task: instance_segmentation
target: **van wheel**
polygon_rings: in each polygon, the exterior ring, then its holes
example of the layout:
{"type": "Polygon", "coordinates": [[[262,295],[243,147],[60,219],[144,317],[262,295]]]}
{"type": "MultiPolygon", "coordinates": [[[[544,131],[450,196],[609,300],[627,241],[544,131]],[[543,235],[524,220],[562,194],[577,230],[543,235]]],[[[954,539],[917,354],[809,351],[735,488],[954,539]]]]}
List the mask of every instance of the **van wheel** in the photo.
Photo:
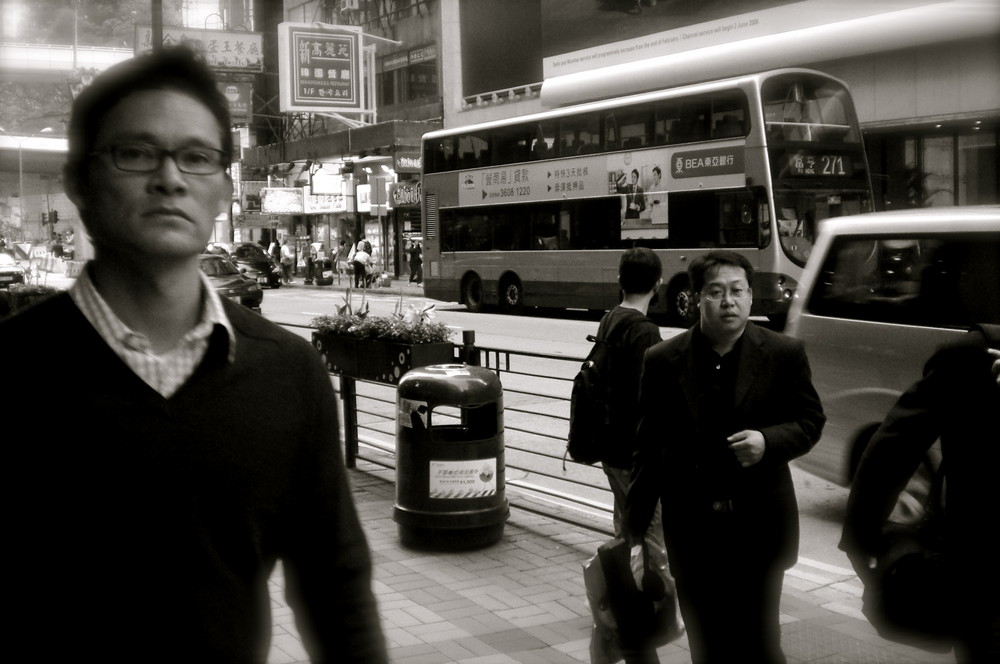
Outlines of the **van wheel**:
{"type": "Polygon", "coordinates": [[[698,309],[686,275],[685,277],[679,277],[672,282],[668,290],[667,301],[667,320],[671,326],[688,328],[694,324],[698,317],[698,309]]]}
{"type": "Polygon", "coordinates": [[[462,295],[463,301],[468,311],[474,313],[478,313],[482,311],[484,298],[482,282],[478,276],[474,276],[467,277],[463,283],[462,290],[462,295]]]}
{"type": "Polygon", "coordinates": [[[501,309],[507,313],[518,313],[523,307],[523,288],[520,282],[515,278],[508,278],[501,282],[499,293],[499,301],[501,309]]]}

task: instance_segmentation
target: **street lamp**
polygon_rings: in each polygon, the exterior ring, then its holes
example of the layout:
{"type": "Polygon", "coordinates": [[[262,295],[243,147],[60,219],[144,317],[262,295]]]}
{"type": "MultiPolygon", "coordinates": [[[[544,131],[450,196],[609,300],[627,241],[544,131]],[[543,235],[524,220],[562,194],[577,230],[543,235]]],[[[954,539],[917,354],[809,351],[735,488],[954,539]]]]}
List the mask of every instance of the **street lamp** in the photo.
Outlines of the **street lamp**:
{"type": "MultiPolygon", "coordinates": [[[[19,197],[20,222],[22,233],[25,225],[25,208],[24,193],[23,170],[23,141],[34,136],[34,134],[24,137],[17,137],[18,147],[19,186],[18,199],[19,197]]],[[[45,127],[37,133],[48,133],[54,130],[50,127],[45,127]]],[[[6,131],[0,126],[0,132],[6,133],[6,131]]]]}

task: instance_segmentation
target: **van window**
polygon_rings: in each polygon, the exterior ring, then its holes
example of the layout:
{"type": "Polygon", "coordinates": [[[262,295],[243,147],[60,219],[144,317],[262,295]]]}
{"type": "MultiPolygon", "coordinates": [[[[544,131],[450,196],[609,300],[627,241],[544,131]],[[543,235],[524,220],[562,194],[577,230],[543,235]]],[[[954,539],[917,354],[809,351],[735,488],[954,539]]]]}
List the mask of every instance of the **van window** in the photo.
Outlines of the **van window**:
{"type": "Polygon", "coordinates": [[[852,236],[838,238],[833,243],[808,304],[810,312],[816,315],[877,322],[965,329],[976,323],[1000,324],[1000,290],[996,286],[1000,281],[1000,239],[994,234],[957,234],[884,238],[852,236]]]}

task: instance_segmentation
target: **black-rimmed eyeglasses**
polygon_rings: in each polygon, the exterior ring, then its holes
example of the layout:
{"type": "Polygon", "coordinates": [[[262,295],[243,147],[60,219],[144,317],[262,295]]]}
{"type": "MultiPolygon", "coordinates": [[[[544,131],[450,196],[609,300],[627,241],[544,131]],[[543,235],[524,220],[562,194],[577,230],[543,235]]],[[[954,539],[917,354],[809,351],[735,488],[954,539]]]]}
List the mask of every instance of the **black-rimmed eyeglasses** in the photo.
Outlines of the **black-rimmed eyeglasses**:
{"type": "Polygon", "coordinates": [[[735,287],[727,291],[720,288],[714,288],[706,291],[702,291],[702,296],[707,300],[713,302],[720,302],[727,294],[735,300],[743,299],[749,296],[751,291],[747,288],[735,287]]]}
{"type": "Polygon", "coordinates": [[[90,154],[110,154],[114,166],[120,170],[128,172],[147,173],[155,171],[161,166],[164,158],[169,157],[173,160],[181,172],[196,175],[210,175],[222,171],[226,166],[224,159],[226,155],[225,151],[199,146],[186,146],[171,150],[147,144],[116,144],[96,150],[90,154]]]}

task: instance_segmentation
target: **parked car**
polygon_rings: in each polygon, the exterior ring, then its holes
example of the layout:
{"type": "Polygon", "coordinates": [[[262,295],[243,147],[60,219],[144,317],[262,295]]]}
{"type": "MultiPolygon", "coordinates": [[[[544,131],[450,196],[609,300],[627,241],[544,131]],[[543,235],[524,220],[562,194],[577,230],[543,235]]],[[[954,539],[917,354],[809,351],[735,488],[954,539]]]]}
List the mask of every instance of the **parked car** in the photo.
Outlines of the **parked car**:
{"type": "Polygon", "coordinates": [[[25,283],[26,278],[24,268],[18,264],[14,257],[6,253],[0,253],[0,288],[9,288],[10,285],[25,283]]]}
{"type": "Polygon", "coordinates": [[[281,284],[281,270],[278,264],[260,245],[253,243],[240,243],[233,246],[231,251],[230,258],[248,276],[255,279],[263,287],[278,288],[281,284]]]}
{"type": "Polygon", "coordinates": [[[1000,207],[949,207],[868,214],[824,220],[790,309],[784,332],[805,342],[816,386],[828,419],[822,438],[809,454],[795,461],[802,469],[846,487],[850,484],[865,446],[901,393],[921,377],[924,365],[939,345],[965,333],[976,323],[1000,324],[1000,207]]]}
{"type": "Polygon", "coordinates": [[[259,313],[263,297],[263,292],[256,280],[245,275],[229,260],[219,255],[211,254],[203,254],[200,258],[201,269],[205,273],[219,295],[238,302],[259,313]]]}

